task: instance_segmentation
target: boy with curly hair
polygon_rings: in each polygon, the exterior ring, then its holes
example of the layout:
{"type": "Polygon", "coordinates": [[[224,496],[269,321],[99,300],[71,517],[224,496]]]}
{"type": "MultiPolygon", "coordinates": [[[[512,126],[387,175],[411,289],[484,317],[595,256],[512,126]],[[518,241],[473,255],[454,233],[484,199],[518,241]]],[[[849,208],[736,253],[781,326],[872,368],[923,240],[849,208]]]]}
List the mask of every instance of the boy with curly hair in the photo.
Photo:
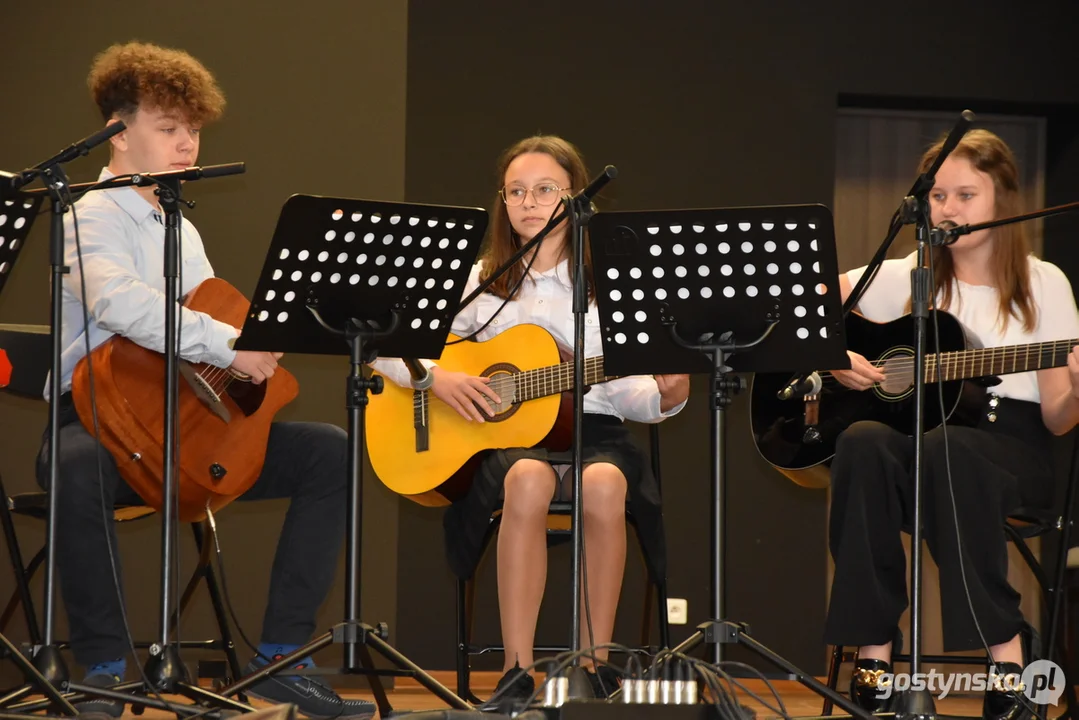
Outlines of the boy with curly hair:
{"type": "MultiPolygon", "coordinates": [[[[126,188],[89,193],[75,205],[83,262],[76,253],[73,213],[65,215],[65,255],[72,272],[65,278],[62,332],[62,384],[56,557],[75,659],[87,669],[85,684],[105,687],[123,679],[128,645],[106,543],[117,544],[114,523],[104,520],[100,504],[141,504],[141,499],[119,476],[114,459],[102,447],[103,469],[99,480],[96,440],[80,421],[70,396],[74,366],[85,356],[86,337],[92,349],[117,334],[160,353],[164,347],[163,212],[152,188],[126,188]],[[85,327],[81,282],[85,287],[90,323],[85,327]]],[[[344,533],[347,436],[338,426],[316,423],[275,422],[272,426],[262,475],[241,500],[285,498],[291,499],[275,555],[260,645],[247,671],[296,649],[312,637],[318,609],[332,585],[344,533]]],[[[90,92],[106,124],[122,120],[127,128],[112,138],[110,160],[99,179],[130,173],[182,169],[196,164],[203,126],[221,118],[226,99],[210,71],[186,52],[134,42],[111,46],[96,58],[88,78],[90,92]]],[[[238,330],[205,314],[181,308],[180,358],[238,370],[260,383],[272,377],[280,354],[231,349],[238,330]]],[[[343,700],[320,680],[289,676],[269,678],[252,687],[250,693],[274,702],[295,704],[309,717],[370,717],[375,709],[371,702],[343,700]]],[[[197,229],[184,217],[182,228],[182,296],[213,274],[197,229]]],[[[123,703],[101,698],[80,704],[79,710],[121,716],[123,703]]],[[[39,484],[47,485],[49,451],[47,430],[37,465],[39,484]]]]}

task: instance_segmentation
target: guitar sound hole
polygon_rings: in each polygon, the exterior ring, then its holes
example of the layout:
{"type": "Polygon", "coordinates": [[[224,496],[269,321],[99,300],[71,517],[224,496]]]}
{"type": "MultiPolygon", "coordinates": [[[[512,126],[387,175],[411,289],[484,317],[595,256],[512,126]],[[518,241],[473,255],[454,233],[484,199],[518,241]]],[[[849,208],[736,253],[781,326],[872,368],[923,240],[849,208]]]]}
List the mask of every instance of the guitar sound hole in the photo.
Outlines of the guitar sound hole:
{"type": "MultiPolygon", "coordinates": [[[[494,410],[495,416],[485,416],[486,422],[500,422],[506,420],[516,412],[519,406],[513,402],[516,394],[515,383],[515,374],[521,372],[515,367],[505,363],[500,363],[485,370],[481,375],[491,379],[490,386],[498,395],[501,401],[498,405],[487,399],[485,404],[494,410]]],[[[481,412],[485,411],[481,407],[481,412]]]]}
{"type": "Polygon", "coordinates": [[[912,391],[914,383],[913,370],[914,366],[913,357],[909,352],[903,351],[886,358],[881,367],[885,374],[885,380],[878,384],[878,391],[884,398],[898,398],[904,396],[912,391]]]}

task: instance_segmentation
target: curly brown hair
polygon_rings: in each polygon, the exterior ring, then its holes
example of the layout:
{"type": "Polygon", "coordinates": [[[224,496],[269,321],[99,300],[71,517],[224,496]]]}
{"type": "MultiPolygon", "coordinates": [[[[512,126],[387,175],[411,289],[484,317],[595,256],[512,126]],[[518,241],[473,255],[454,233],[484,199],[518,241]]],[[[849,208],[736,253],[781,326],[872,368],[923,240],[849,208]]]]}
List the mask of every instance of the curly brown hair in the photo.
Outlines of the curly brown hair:
{"type": "Polygon", "coordinates": [[[88,83],[91,95],[106,122],[115,116],[129,118],[142,106],[169,112],[177,112],[189,122],[200,126],[218,119],[224,112],[225,98],[214,77],[206,67],[186,52],[141,42],[112,45],[96,57],[88,77],[88,83]]]}

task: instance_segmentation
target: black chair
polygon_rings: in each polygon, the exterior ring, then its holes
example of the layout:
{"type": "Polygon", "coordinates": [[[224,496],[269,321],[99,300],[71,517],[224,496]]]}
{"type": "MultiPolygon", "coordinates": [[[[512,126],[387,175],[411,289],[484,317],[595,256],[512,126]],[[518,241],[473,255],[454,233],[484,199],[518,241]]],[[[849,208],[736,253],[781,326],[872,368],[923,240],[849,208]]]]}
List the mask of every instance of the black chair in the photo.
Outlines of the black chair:
{"type": "MultiPolygon", "coordinates": [[[[26,564],[15,530],[14,514],[45,521],[48,511],[48,494],[44,492],[27,492],[8,495],[0,477],[0,520],[16,586],[0,616],[0,633],[4,632],[18,608],[22,608],[30,641],[34,646],[42,644],[42,634],[30,589],[31,580],[45,559],[46,548],[42,547],[26,564]]],[[[48,326],[0,325],[0,350],[6,358],[0,356],[0,363],[6,362],[9,367],[0,368],[0,392],[41,401],[50,362],[50,336],[48,326]]],[[[200,582],[205,582],[213,608],[220,635],[218,640],[184,640],[179,643],[180,647],[223,651],[227,659],[229,672],[232,678],[242,677],[242,670],[237,657],[218,581],[211,562],[212,530],[207,522],[190,524],[199,555],[196,567],[182,595],[178,611],[172,618],[173,628],[177,626],[200,582]]],[[[155,514],[155,509],[146,506],[116,506],[114,513],[115,522],[130,522],[155,514]]],[[[152,642],[136,642],[137,648],[148,648],[152,642]]]]}
{"type": "MultiPolygon", "coordinates": [[[[475,576],[466,580],[457,579],[457,695],[474,703],[481,702],[472,692],[470,685],[470,657],[504,651],[504,646],[496,644],[477,645],[472,643],[475,590],[475,576]]],[[[642,615],[640,649],[653,654],[660,648],[671,647],[667,607],[667,578],[649,578],[642,615]],[[658,602],[658,621],[660,644],[658,648],[649,645],[653,596],[658,602]]],[[[572,503],[557,501],[551,504],[548,514],[547,535],[549,545],[566,541],[571,535],[572,503]]],[[[651,424],[650,429],[650,461],[656,481],[660,484],[659,424],[651,424]]],[[[501,510],[493,514],[482,543],[481,560],[501,525],[501,510]]],[[[570,650],[569,645],[537,645],[533,650],[543,653],[560,653],[570,650]]],[[[639,529],[633,516],[627,508],[626,521],[634,530],[640,544],[639,529]]]]}
{"type": "MultiPolygon", "coordinates": [[[[1062,614],[1068,605],[1065,601],[1067,594],[1066,572],[1069,566],[1069,555],[1073,556],[1075,564],[1079,568],[1079,553],[1069,553],[1076,486],[1079,475],[1079,432],[1073,431],[1071,459],[1062,507],[1048,510],[1021,508],[1011,514],[1004,525],[1007,536],[1015,545],[1025,563],[1029,567],[1041,590],[1043,617],[1046,622],[1041,657],[1056,661],[1064,670],[1067,677],[1074,679],[1071,669],[1071,646],[1066,629],[1068,624],[1062,614]],[[1057,534],[1058,549],[1051,577],[1046,573],[1046,564],[1038,562],[1027,542],[1034,538],[1051,536],[1057,534]]],[[[833,691],[837,689],[841,663],[857,661],[857,649],[848,652],[843,646],[834,646],[831,653],[827,684],[833,691]]],[[[973,665],[984,665],[987,661],[983,655],[923,655],[922,660],[927,663],[973,665]]],[[[1065,684],[1065,695],[1067,702],[1067,715],[1073,717],[1078,705],[1073,684],[1065,684]]],[[[910,662],[910,654],[898,654],[893,657],[893,665],[910,662]]],[[[825,698],[821,715],[832,715],[833,703],[825,698]]],[[[1042,717],[1048,706],[1041,706],[1042,717]]]]}

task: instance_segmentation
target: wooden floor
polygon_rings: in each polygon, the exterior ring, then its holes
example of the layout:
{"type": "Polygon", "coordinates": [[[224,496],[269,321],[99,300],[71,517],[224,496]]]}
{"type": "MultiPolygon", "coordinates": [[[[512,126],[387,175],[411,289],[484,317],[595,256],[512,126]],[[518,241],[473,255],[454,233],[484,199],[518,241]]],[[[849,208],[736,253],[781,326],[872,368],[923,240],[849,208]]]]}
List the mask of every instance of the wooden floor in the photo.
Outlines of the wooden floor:
{"type": "MultiPolygon", "coordinates": [[[[772,681],[790,715],[797,717],[817,717],[821,711],[821,698],[796,681],[772,681]]],[[[399,680],[397,689],[390,693],[390,701],[396,714],[411,711],[420,711],[444,708],[447,706],[412,680],[399,680]]],[[[966,695],[946,698],[937,702],[936,708],[938,715],[976,718],[981,716],[982,699],[980,695],[966,695]]],[[[473,673],[473,689],[482,699],[490,695],[500,673],[486,672],[473,673]]],[[[743,694],[738,698],[741,703],[755,710],[760,719],[779,717],[775,713],[743,694]]],[[[761,680],[744,680],[747,689],[769,700],[770,691],[761,680]]],[[[449,672],[434,672],[436,679],[451,689],[454,685],[454,675],[449,672]]],[[[160,711],[147,710],[142,718],[165,718],[174,716],[160,711]]],[[[1057,717],[1064,711],[1063,701],[1059,706],[1050,707],[1049,717],[1057,717]]],[[[345,692],[345,697],[361,697],[373,699],[370,693],[356,692],[345,692]]],[[[128,710],[124,717],[133,720],[137,717],[128,710]]],[[[266,703],[255,701],[256,707],[269,707],[266,703]]]]}

